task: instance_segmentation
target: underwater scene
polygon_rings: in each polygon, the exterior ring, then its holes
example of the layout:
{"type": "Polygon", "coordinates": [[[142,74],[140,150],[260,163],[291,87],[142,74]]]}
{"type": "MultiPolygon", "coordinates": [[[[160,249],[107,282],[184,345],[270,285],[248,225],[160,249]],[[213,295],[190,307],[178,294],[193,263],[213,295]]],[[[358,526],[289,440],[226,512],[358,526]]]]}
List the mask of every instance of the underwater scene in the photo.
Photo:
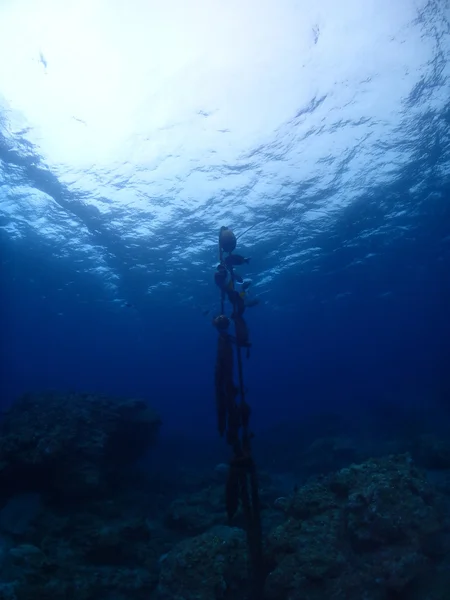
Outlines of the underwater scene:
{"type": "Polygon", "coordinates": [[[163,0],[0,0],[0,600],[450,600],[450,0],[163,0]]]}

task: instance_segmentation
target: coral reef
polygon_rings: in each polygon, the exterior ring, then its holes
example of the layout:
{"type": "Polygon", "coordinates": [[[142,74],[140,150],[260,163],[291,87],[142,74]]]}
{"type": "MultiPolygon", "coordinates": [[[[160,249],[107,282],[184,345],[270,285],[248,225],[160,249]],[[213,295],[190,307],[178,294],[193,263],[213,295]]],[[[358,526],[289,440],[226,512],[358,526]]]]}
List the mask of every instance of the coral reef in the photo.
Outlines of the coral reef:
{"type": "Polygon", "coordinates": [[[211,528],[213,525],[223,523],[224,515],[224,510],[223,506],[224,500],[223,487],[215,486],[210,486],[197,493],[187,495],[182,498],[175,499],[169,506],[164,519],[165,524],[168,528],[185,535],[193,535],[204,532],[211,528]]]}
{"type": "Polygon", "coordinates": [[[401,455],[370,460],[362,464],[345,468],[321,481],[305,485],[282,504],[288,520],[269,534],[268,549],[274,566],[267,580],[268,598],[280,600],[300,597],[306,600],[334,596],[338,593],[347,598],[359,597],[376,600],[386,598],[388,593],[401,594],[432,566],[433,559],[438,559],[450,550],[445,547],[444,515],[437,497],[423,475],[415,467],[409,455],[401,455]]]}
{"type": "Polygon", "coordinates": [[[36,395],[28,394],[18,399],[7,412],[0,423],[0,494],[10,494],[31,489],[52,496],[64,495],[68,499],[73,500],[82,496],[103,493],[125,467],[143,455],[153,442],[160,425],[160,418],[142,401],[87,394],[68,394],[49,393],[36,395]]]}
{"type": "MultiPolygon", "coordinates": [[[[98,600],[246,600],[249,583],[247,541],[241,512],[229,524],[225,507],[226,464],[199,467],[196,452],[188,465],[184,448],[183,465],[172,452],[178,471],[164,462],[165,452],[150,464],[136,462],[154,442],[160,420],[144,402],[78,394],[49,394],[24,397],[13,405],[0,424],[0,600],[98,600]]],[[[380,443],[377,456],[362,457],[358,443],[345,433],[318,434],[315,440],[306,439],[298,455],[302,461],[293,472],[262,472],[259,479],[267,576],[264,600],[317,600],[325,598],[360,600],[448,600],[450,561],[450,469],[447,465],[446,438],[421,434],[408,442],[412,453],[383,454],[383,449],[392,445],[380,443]]]]}
{"type": "Polygon", "coordinates": [[[171,600],[175,598],[183,598],[184,600],[217,599],[233,598],[235,600],[246,600],[247,568],[246,536],[242,529],[223,526],[216,526],[207,532],[179,543],[168,554],[161,556],[159,579],[155,600],[171,600]]]}

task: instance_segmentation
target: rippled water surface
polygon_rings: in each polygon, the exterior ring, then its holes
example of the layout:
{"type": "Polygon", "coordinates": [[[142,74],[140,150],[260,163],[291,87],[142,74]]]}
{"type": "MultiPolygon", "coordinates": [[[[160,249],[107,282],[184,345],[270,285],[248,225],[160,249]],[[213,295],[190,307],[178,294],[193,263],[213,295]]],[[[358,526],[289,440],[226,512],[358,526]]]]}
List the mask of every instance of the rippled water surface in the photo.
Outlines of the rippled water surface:
{"type": "Polygon", "coordinates": [[[0,211],[4,254],[3,267],[11,281],[24,276],[38,297],[46,297],[55,316],[65,317],[68,302],[97,304],[114,313],[130,302],[139,314],[154,307],[183,305],[206,311],[217,308],[217,291],[212,283],[218,229],[223,223],[244,234],[238,247],[253,258],[246,272],[262,302],[257,320],[268,320],[278,311],[285,315],[369,299],[382,303],[405,292],[411,281],[427,286],[430,270],[443,269],[449,248],[450,114],[450,5],[448,1],[404,0],[359,1],[301,0],[226,2],[167,0],[161,3],[133,0],[126,5],[105,0],[72,2],[5,0],[0,7],[0,211]]]}

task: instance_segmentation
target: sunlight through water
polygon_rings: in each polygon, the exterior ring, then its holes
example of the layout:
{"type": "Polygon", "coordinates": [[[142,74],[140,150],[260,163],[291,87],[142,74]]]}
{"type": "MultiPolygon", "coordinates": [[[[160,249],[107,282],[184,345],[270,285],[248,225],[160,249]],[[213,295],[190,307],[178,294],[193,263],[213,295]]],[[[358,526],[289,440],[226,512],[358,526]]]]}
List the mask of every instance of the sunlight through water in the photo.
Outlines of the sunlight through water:
{"type": "MultiPolygon", "coordinates": [[[[242,241],[259,257],[255,281],[262,290],[282,273],[316,268],[324,256],[333,254],[333,230],[350,206],[383,207],[384,223],[363,214],[360,227],[346,243],[357,246],[364,236],[383,236],[383,227],[388,227],[390,241],[395,240],[396,219],[414,206],[414,188],[409,199],[396,197],[394,185],[414,163],[417,187],[430,169],[448,179],[448,154],[433,153],[431,126],[448,136],[449,60],[449,6],[447,2],[373,0],[338,3],[331,0],[229,1],[135,0],[125,3],[114,0],[3,0],[0,9],[0,121],[0,195],[3,232],[18,243],[32,237],[51,247],[54,257],[62,257],[78,272],[94,272],[114,296],[125,297],[130,286],[144,296],[171,284],[180,301],[192,294],[192,280],[202,281],[207,296],[210,283],[205,273],[215,262],[215,231],[224,222],[243,230],[255,224],[242,241]]],[[[371,256],[351,258],[342,268],[371,256]]]]}

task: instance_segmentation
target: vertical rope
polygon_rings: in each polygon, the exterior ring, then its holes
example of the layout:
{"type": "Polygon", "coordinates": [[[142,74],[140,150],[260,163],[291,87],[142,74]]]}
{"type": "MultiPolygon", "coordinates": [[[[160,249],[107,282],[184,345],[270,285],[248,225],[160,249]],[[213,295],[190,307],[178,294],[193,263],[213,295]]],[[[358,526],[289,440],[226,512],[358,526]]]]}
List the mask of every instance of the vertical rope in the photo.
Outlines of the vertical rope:
{"type": "MultiPolygon", "coordinates": [[[[216,365],[216,394],[218,410],[219,431],[222,435],[225,426],[227,431],[227,442],[234,449],[226,487],[226,502],[228,515],[230,519],[234,516],[240,503],[245,517],[250,573],[250,593],[249,600],[263,600],[263,592],[265,577],[260,509],[259,491],[256,468],[251,452],[251,434],[249,430],[250,408],[246,401],[242,355],[242,346],[248,346],[246,335],[242,341],[242,327],[245,323],[242,316],[245,306],[239,310],[235,287],[235,276],[232,267],[226,269],[232,278],[229,292],[221,288],[221,315],[224,315],[225,298],[227,294],[233,306],[234,316],[234,339],[236,350],[238,373],[238,388],[234,384],[232,370],[233,361],[231,343],[232,337],[225,333],[218,346],[218,359],[216,365]],[[240,402],[235,402],[238,394],[240,402]],[[225,360],[226,353],[230,357],[225,360]],[[240,324],[240,331],[238,327],[238,319],[240,324]]],[[[226,267],[224,260],[219,234],[219,263],[226,267]]]]}

